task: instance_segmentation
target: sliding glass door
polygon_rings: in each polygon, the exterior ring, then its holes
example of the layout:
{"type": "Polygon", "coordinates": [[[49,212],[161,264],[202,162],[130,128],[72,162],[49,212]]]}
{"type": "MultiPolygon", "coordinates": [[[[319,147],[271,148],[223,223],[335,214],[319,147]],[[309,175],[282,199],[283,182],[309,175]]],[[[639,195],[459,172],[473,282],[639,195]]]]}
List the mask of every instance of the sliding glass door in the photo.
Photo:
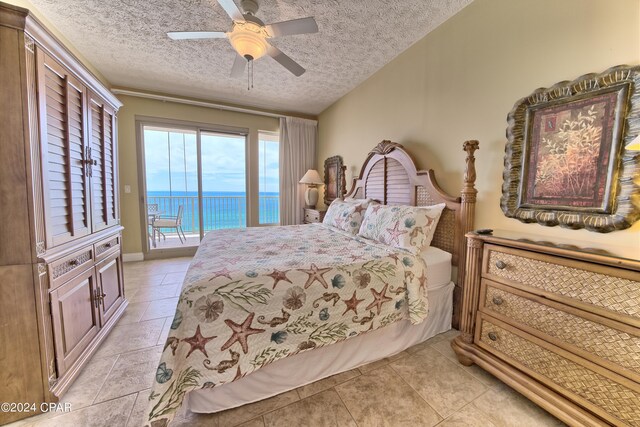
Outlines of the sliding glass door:
{"type": "Polygon", "coordinates": [[[145,125],[143,138],[144,142],[144,164],[146,189],[144,209],[146,213],[146,227],[144,231],[148,240],[150,249],[164,249],[178,247],[198,246],[200,239],[199,215],[200,203],[198,188],[197,136],[195,131],[165,128],[145,125]]]}
{"type": "Polygon", "coordinates": [[[246,137],[241,135],[235,135],[202,131],[200,135],[201,145],[201,179],[202,185],[201,198],[203,211],[201,227],[206,232],[217,229],[247,227],[246,161],[246,137]]]}
{"type": "Polygon", "coordinates": [[[149,250],[186,248],[197,246],[206,232],[216,229],[247,227],[246,153],[247,135],[171,127],[142,125],[144,164],[145,200],[143,209],[146,216],[146,228],[143,232],[148,243],[149,250]]]}

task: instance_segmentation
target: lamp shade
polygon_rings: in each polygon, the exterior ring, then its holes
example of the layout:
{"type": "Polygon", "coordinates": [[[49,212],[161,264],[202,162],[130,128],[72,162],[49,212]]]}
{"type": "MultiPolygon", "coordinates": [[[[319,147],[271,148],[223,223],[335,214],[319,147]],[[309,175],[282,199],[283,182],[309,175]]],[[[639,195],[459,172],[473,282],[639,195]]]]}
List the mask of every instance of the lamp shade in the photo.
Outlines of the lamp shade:
{"type": "Polygon", "coordinates": [[[313,185],[319,185],[324,183],[319,174],[316,170],[309,169],[302,178],[302,179],[298,182],[302,184],[313,185]]]}

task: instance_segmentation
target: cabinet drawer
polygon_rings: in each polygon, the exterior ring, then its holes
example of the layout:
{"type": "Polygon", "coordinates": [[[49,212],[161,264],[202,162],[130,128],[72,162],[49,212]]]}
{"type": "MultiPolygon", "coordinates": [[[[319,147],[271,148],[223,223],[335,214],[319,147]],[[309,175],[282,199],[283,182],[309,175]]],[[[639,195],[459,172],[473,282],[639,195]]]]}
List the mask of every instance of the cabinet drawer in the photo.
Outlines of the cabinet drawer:
{"type": "Polygon", "coordinates": [[[640,425],[640,386],[636,383],[569,353],[501,322],[480,314],[478,318],[479,326],[476,330],[475,340],[479,346],[501,358],[541,382],[560,393],[569,396],[578,403],[614,425],[640,425]]]}
{"type": "Polygon", "coordinates": [[[509,248],[486,244],[484,248],[482,273],[483,277],[499,282],[504,283],[609,317],[623,318],[625,322],[640,326],[640,278],[637,272],[567,259],[509,248]]]}
{"type": "Polygon", "coordinates": [[[640,331],[636,328],[543,299],[527,293],[483,280],[481,294],[481,310],[506,322],[566,349],[614,370],[622,367],[626,376],[640,382],[640,331]]]}
{"type": "Polygon", "coordinates": [[[88,268],[92,267],[94,262],[94,251],[93,246],[90,246],[72,254],[52,262],[48,266],[51,279],[49,283],[51,288],[54,289],[76,276],[88,268]]]}
{"type": "Polygon", "coordinates": [[[102,240],[94,244],[95,257],[97,262],[108,257],[116,248],[120,249],[120,235],[115,235],[102,240]]]}

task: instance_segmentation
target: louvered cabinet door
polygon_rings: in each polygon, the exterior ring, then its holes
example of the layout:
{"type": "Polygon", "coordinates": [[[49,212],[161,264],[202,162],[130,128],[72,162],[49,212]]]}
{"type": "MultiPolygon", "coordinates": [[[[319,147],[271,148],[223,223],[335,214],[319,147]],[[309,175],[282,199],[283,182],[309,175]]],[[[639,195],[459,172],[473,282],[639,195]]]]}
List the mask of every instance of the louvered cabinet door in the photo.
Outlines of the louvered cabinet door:
{"type": "Polygon", "coordinates": [[[116,137],[115,133],[115,116],[114,109],[107,104],[98,96],[89,91],[89,153],[91,160],[89,173],[91,177],[92,207],[92,220],[94,232],[117,224],[119,219],[117,201],[116,137]]]}
{"type": "Polygon", "coordinates": [[[37,55],[39,117],[42,148],[42,164],[45,213],[45,224],[48,248],[54,247],[74,239],[87,235],[91,232],[89,197],[89,183],[86,148],[86,120],[85,116],[86,88],[61,65],[39,49],[37,55]]]}

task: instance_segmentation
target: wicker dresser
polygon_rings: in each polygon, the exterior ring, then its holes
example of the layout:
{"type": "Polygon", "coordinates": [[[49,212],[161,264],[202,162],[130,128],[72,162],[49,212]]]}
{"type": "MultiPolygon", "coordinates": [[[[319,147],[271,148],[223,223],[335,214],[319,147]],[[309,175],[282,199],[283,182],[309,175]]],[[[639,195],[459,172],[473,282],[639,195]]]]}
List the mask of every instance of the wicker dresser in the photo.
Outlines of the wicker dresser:
{"type": "Polygon", "coordinates": [[[475,363],[491,373],[570,425],[625,425],[640,426],[640,261],[601,252],[538,242],[507,233],[495,232],[491,235],[468,234],[466,277],[462,304],[461,335],[451,343],[461,363],[468,365],[475,363]]]}

